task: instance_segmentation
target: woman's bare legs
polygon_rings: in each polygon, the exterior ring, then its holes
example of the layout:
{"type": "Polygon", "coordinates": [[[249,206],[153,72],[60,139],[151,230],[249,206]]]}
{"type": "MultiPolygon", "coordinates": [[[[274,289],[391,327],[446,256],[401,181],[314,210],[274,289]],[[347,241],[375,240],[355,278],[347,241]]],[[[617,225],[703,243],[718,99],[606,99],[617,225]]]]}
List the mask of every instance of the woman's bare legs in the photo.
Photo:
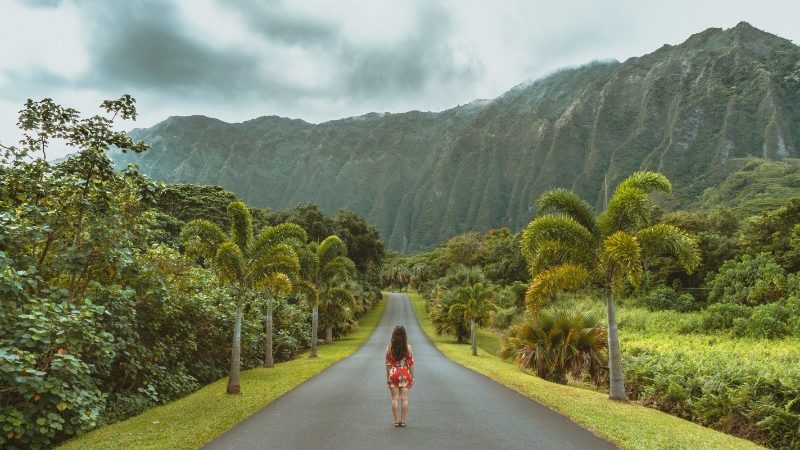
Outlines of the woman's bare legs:
{"type": "Polygon", "coordinates": [[[390,388],[391,398],[391,402],[392,410],[394,417],[394,423],[397,424],[401,422],[400,398],[401,396],[399,388],[393,388],[390,388]]]}
{"type": "Polygon", "coordinates": [[[401,402],[401,413],[400,415],[401,419],[401,423],[405,424],[408,412],[409,402],[409,397],[410,389],[406,388],[399,388],[399,394],[401,402]]]}

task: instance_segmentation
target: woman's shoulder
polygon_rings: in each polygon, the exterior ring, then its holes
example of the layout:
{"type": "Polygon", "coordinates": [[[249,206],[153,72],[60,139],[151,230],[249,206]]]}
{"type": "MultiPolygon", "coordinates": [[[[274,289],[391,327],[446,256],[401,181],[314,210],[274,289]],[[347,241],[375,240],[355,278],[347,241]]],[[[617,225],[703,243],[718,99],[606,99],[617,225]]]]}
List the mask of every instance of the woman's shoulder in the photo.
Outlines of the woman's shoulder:
{"type": "Polygon", "coordinates": [[[407,348],[409,353],[412,353],[413,352],[413,348],[411,344],[407,344],[407,348]]]}

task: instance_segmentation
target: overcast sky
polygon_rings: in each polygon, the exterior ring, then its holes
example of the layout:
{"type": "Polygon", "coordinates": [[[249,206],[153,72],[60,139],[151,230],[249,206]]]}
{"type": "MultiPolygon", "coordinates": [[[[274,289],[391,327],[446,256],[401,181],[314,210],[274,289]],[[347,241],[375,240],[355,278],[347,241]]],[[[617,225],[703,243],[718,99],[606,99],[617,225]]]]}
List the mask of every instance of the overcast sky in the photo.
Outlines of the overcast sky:
{"type": "Polygon", "coordinates": [[[15,145],[19,138],[14,124],[25,99],[51,97],[60,103],[94,115],[101,100],[130,93],[136,98],[141,119],[122,128],[151,126],[171,115],[201,114],[235,122],[272,114],[318,122],[377,111],[441,110],[479,98],[493,98],[519,83],[540,77],[559,68],[610,58],[620,60],[648,53],[666,43],[676,44],[709,27],[728,28],[743,20],[767,31],[800,43],[800,1],[609,0],[605,1],[466,1],[462,0],[360,1],[185,0],[181,1],[137,0],[0,0],[0,142],[15,145]]]}

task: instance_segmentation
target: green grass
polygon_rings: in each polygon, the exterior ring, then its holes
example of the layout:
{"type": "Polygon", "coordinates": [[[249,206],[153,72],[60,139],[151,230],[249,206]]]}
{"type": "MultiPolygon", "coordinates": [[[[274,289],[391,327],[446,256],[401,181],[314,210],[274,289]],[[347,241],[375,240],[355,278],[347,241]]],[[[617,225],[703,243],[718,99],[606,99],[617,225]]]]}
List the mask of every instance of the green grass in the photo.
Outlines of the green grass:
{"type": "Polygon", "coordinates": [[[490,338],[491,332],[484,330],[479,336],[480,348],[477,356],[472,356],[468,346],[454,343],[453,338],[448,336],[436,336],[424,305],[424,300],[418,294],[410,293],[413,308],[422,328],[444,355],[465,367],[482,374],[544,405],[565,415],[582,426],[624,448],[639,449],[736,449],[762,448],[754,443],[710,429],[662,412],[633,403],[623,403],[609,400],[606,394],[579,387],[548,382],[521,370],[491,353],[500,343],[499,337],[490,338]]]}
{"type": "Polygon", "coordinates": [[[332,364],[354,353],[372,333],[380,321],[386,300],[385,296],[380,303],[359,321],[359,327],[354,333],[329,345],[323,345],[318,348],[318,358],[310,359],[307,352],[293,360],[277,364],[272,369],[260,368],[244,371],[241,375],[242,394],[233,396],[225,393],[227,379],[223,378],[202,388],[193,394],[165,405],[153,408],[125,421],[100,428],[70,441],[58,448],[65,449],[194,449],[210,441],[274,400],[320,372],[332,364]]]}

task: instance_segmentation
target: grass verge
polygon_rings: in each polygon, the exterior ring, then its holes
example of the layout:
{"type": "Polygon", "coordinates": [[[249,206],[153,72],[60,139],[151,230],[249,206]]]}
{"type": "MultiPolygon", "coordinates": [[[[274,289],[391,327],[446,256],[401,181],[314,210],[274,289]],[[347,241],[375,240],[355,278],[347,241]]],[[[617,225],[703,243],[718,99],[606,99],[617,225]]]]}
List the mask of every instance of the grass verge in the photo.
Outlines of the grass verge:
{"type": "Polygon", "coordinates": [[[624,448],[637,449],[752,449],[763,448],[749,441],[719,432],[662,412],[633,403],[622,403],[609,400],[606,394],[578,387],[548,382],[522,371],[512,364],[486,351],[499,350],[500,338],[485,329],[478,335],[479,347],[478,356],[471,356],[469,346],[455,343],[450,336],[436,336],[425,308],[424,298],[414,293],[409,293],[413,309],[423,330],[446,357],[463,366],[486,376],[570,418],[582,426],[624,448]]]}
{"type": "Polygon", "coordinates": [[[194,449],[210,441],[274,400],[320,372],[332,364],[354,353],[372,333],[380,321],[386,301],[386,296],[359,321],[359,328],[353,333],[331,344],[318,347],[318,358],[310,359],[307,352],[290,361],[276,364],[273,368],[257,368],[242,372],[241,377],[242,394],[235,396],[225,394],[227,379],[223,378],[202,388],[196,392],[176,401],[150,409],[139,415],[118,423],[100,428],[67,442],[60,449],[194,449]]]}

